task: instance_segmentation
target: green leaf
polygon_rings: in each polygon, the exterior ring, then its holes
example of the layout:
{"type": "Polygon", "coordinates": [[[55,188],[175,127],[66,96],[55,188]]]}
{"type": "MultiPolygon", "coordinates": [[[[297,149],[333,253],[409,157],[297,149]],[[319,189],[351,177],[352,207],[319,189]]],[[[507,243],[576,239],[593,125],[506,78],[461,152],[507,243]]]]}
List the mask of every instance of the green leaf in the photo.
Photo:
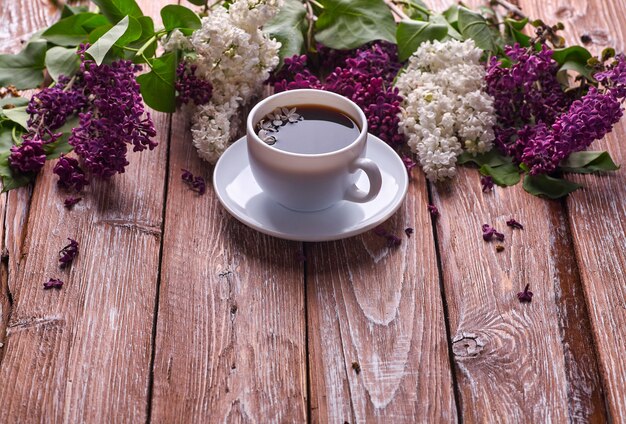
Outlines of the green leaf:
{"type": "Polygon", "coordinates": [[[114,24],[120,21],[126,16],[130,16],[136,18],[143,16],[143,14],[140,8],[134,0],[92,0],[99,8],[100,10],[112,24],[114,24]]]}
{"type": "Polygon", "coordinates": [[[558,199],[566,196],[570,193],[582,187],[580,184],[575,183],[562,179],[552,177],[545,175],[527,175],[523,182],[523,187],[527,192],[536,196],[543,196],[552,199],[558,199]]]}
{"type": "Polygon", "coordinates": [[[45,55],[47,44],[44,39],[28,43],[24,49],[17,54],[0,54],[0,86],[14,85],[18,89],[28,89],[38,87],[43,81],[43,74],[45,55]]]}
{"type": "Polygon", "coordinates": [[[82,42],[86,41],[89,33],[99,26],[106,25],[108,22],[104,16],[98,14],[86,12],[72,15],[60,20],[42,33],[42,37],[54,44],[64,46],[76,46],[82,42]]]}
{"type": "Polygon", "coordinates": [[[135,40],[141,36],[141,26],[136,19],[129,16],[126,16],[96,41],[93,45],[88,48],[86,52],[90,54],[94,59],[97,65],[100,65],[111,48],[115,45],[123,46],[135,40]]]}
{"type": "Polygon", "coordinates": [[[552,57],[556,62],[562,65],[568,61],[572,61],[577,62],[581,64],[586,64],[588,59],[592,57],[591,53],[583,47],[576,45],[561,49],[554,49],[552,57]]]}
{"type": "Polygon", "coordinates": [[[572,46],[562,49],[555,49],[552,56],[555,61],[561,65],[559,72],[562,78],[565,82],[567,79],[567,71],[572,70],[587,78],[588,80],[593,81],[593,74],[594,70],[587,65],[587,61],[592,57],[591,53],[583,47],[579,46],[572,46]]]}
{"type": "Polygon", "coordinates": [[[560,168],[563,172],[587,174],[587,173],[615,171],[620,168],[612,159],[609,153],[605,151],[584,151],[572,153],[560,164],[560,168]]]}
{"type": "Polygon", "coordinates": [[[2,192],[6,192],[13,189],[27,185],[33,181],[36,175],[32,174],[22,174],[13,170],[9,165],[8,158],[10,155],[10,150],[1,154],[0,155],[0,176],[2,180],[2,186],[3,184],[2,192]]]}
{"type": "Polygon", "coordinates": [[[479,166],[487,165],[491,167],[495,167],[511,163],[511,159],[500,154],[495,148],[490,151],[485,153],[474,155],[467,152],[463,152],[458,156],[457,161],[458,164],[463,165],[469,163],[473,163],[479,166]]]}
{"type": "Polygon", "coordinates": [[[447,21],[454,27],[458,30],[458,18],[459,6],[455,4],[454,4],[445,10],[442,14],[447,21]]]}
{"type": "Polygon", "coordinates": [[[459,40],[463,40],[463,37],[454,26],[449,23],[443,15],[431,15],[429,21],[433,24],[445,25],[448,29],[448,33],[447,36],[454,39],[459,40]]]}
{"type": "Polygon", "coordinates": [[[429,17],[429,8],[423,1],[419,0],[406,0],[402,2],[404,7],[404,11],[408,14],[411,19],[423,21],[427,21],[429,17]]]}
{"type": "Polygon", "coordinates": [[[530,37],[522,32],[528,21],[528,17],[521,20],[517,20],[506,18],[504,22],[505,24],[506,33],[511,40],[505,40],[511,44],[518,43],[521,47],[526,47],[530,46],[531,37],[530,37]]]}
{"type": "Polygon", "coordinates": [[[68,48],[57,46],[50,48],[46,53],[45,61],[46,69],[54,81],[57,81],[60,75],[63,75],[70,78],[79,69],[80,61],[75,48],[68,48]]]}
{"type": "Polygon", "coordinates": [[[396,36],[398,44],[398,56],[400,61],[405,61],[417,50],[420,44],[426,41],[441,40],[448,34],[448,27],[445,25],[412,20],[411,21],[405,20],[398,24],[396,36]]]}
{"type": "Polygon", "coordinates": [[[484,175],[491,176],[496,184],[500,186],[512,186],[517,184],[520,180],[520,170],[518,166],[514,164],[510,163],[494,167],[487,165],[482,165],[479,170],[480,173],[484,175]]]}
{"type": "Polygon", "coordinates": [[[78,13],[88,12],[88,7],[86,6],[73,6],[66,4],[65,4],[62,9],[61,16],[62,19],[70,16],[80,14],[78,13]]]}
{"type": "Polygon", "coordinates": [[[184,35],[190,35],[196,29],[201,28],[201,21],[197,14],[184,6],[176,5],[168,5],[163,7],[160,12],[164,26],[167,31],[171,31],[178,28],[184,35]]]}
{"type": "Polygon", "coordinates": [[[18,124],[24,128],[24,129],[28,129],[28,125],[27,122],[30,117],[26,110],[26,106],[22,106],[20,107],[16,107],[8,109],[3,109],[3,114],[10,120],[18,124]]]}
{"type": "Polygon", "coordinates": [[[175,52],[169,52],[158,58],[152,59],[149,62],[152,68],[151,72],[138,76],[137,80],[140,85],[141,93],[146,104],[156,110],[170,113],[175,111],[175,83],[177,60],[175,52]]]}
{"type": "Polygon", "coordinates": [[[384,40],[395,43],[395,25],[392,13],[383,0],[320,0],[324,7],[315,24],[316,34],[316,40],[328,47],[336,49],[354,49],[368,42],[376,40],[384,40]]]}
{"type": "Polygon", "coordinates": [[[10,149],[14,144],[12,135],[13,127],[6,127],[0,126],[0,154],[4,153],[10,150],[10,149]]]}
{"type": "MultiPolygon", "coordinates": [[[[568,60],[560,66],[558,73],[560,74],[563,73],[567,73],[567,71],[571,70],[576,72],[582,75],[591,81],[594,81],[593,75],[595,70],[589,67],[585,64],[583,64],[577,61],[572,60],[568,60]]],[[[565,75],[562,77],[564,81],[567,81],[567,75],[565,75]]]]}
{"type": "Polygon", "coordinates": [[[18,107],[27,105],[29,101],[27,98],[21,97],[7,97],[3,98],[0,98],[0,116],[4,114],[5,107],[11,105],[5,110],[8,110],[14,107],[18,107]]]}
{"type": "Polygon", "coordinates": [[[186,0],[193,4],[199,6],[204,6],[207,2],[209,0],[186,0]]]}
{"type": "Polygon", "coordinates": [[[303,33],[306,28],[306,10],[303,4],[300,0],[286,0],[284,4],[277,15],[265,25],[263,29],[271,38],[275,39],[281,43],[279,54],[281,65],[285,57],[290,57],[294,55],[302,53],[304,45],[304,37],[303,33]]]}
{"type": "Polygon", "coordinates": [[[528,18],[520,19],[522,20],[517,20],[509,18],[505,18],[505,23],[512,28],[518,31],[522,31],[524,29],[528,22],[528,18]]]}
{"type": "Polygon", "coordinates": [[[46,160],[54,159],[59,157],[64,154],[71,152],[73,148],[68,142],[70,133],[63,133],[63,135],[53,143],[49,143],[44,145],[44,149],[46,156],[46,160]]]}
{"type": "Polygon", "coordinates": [[[459,31],[466,39],[471,38],[476,44],[481,49],[493,52],[497,52],[497,45],[493,33],[484,17],[464,7],[459,7],[458,14],[458,19],[459,31]]]}
{"type": "MultiPolygon", "coordinates": [[[[155,35],[153,19],[147,16],[144,16],[137,19],[137,20],[141,26],[142,31],[139,39],[127,45],[129,47],[137,49],[144,48],[143,55],[149,58],[154,57],[158,44],[156,38],[146,49],[145,43],[155,35]]],[[[146,63],[142,56],[136,56],[135,52],[129,51],[125,51],[126,57],[127,59],[131,59],[135,61],[135,63],[146,63]]]]}

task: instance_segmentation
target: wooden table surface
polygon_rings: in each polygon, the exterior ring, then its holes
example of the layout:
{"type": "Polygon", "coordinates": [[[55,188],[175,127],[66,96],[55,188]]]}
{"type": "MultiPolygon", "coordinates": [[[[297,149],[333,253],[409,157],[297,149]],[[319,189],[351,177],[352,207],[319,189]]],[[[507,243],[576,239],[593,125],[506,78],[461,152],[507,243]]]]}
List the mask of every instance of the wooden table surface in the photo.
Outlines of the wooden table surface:
{"type": "MultiPolygon", "coordinates": [[[[371,233],[337,242],[304,244],[267,237],[240,224],[221,207],[211,187],[203,197],[191,192],[181,183],[181,167],[210,179],[213,169],[197,158],[185,116],[154,113],[160,146],[155,151],[131,156],[131,166],[109,184],[94,184],[73,211],[65,210],[49,164],[33,186],[0,196],[2,254],[0,295],[0,422],[261,422],[508,422],[619,422],[626,419],[626,170],[603,176],[572,176],[587,187],[561,202],[532,198],[520,186],[482,194],[476,170],[462,169],[456,181],[440,185],[428,184],[420,172],[414,172],[405,205],[384,225],[398,235],[411,226],[416,233],[393,250],[371,233]],[[69,236],[78,239],[82,251],[69,271],[58,270],[57,253],[69,236]],[[486,222],[506,231],[505,251],[497,254],[494,244],[481,240],[481,225],[486,222]],[[516,295],[528,282],[535,295],[531,304],[519,304],[516,295]],[[41,284],[51,276],[66,281],[61,291],[44,291],[41,284]],[[511,216],[525,225],[524,231],[512,231],[504,224],[511,216]],[[442,213],[434,225],[426,208],[432,201],[442,213]]],[[[625,49],[626,0],[519,0],[527,15],[566,23],[568,42],[578,43],[580,35],[590,35],[595,53],[608,44],[625,49]]],[[[19,41],[58,18],[58,11],[49,0],[3,0],[0,4],[0,51],[18,51],[19,41]]],[[[626,164],[626,122],[625,118],[595,149],[608,149],[617,163],[626,164]]],[[[167,0],[140,0],[144,12],[156,16],[167,0]]],[[[429,4],[442,9],[450,0],[440,0],[429,4]]]]}

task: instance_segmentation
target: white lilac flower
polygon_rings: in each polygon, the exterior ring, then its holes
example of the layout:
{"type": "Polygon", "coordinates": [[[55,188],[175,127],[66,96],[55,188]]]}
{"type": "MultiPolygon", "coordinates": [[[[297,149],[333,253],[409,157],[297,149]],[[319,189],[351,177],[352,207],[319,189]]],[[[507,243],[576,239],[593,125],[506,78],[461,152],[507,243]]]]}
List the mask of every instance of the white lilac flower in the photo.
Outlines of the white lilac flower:
{"type": "Polygon", "coordinates": [[[276,15],[283,4],[283,0],[239,0],[230,5],[229,12],[235,24],[249,32],[253,32],[263,26],[276,15]]]}
{"type": "Polygon", "coordinates": [[[281,108],[283,115],[286,121],[290,123],[294,123],[300,120],[302,116],[298,114],[295,107],[290,109],[284,107],[282,108],[281,108]]]}
{"type": "Polygon", "coordinates": [[[236,128],[231,119],[238,118],[237,109],[260,94],[270,72],[277,66],[279,61],[278,54],[280,43],[270,38],[259,29],[278,12],[283,0],[237,0],[227,9],[221,6],[214,8],[207,17],[203,18],[201,28],[194,32],[189,39],[196,56],[193,64],[197,66],[196,75],[211,82],[213,89],[211,103],[198,108],[193,118],[193,140],[201,158],[214,163],[229,144],[231,128],[236,128]]]}
{"type": "Polygon", "coordinates": [[[237,129],[237,106],[236,101],[226,103],[217,105],[212,102],[199,106],[192,118],[192,126],[191,131],[194,145],[198,151],[198,155],[203,159],[214,164],[229,145],[232,134],[237,129]]]}
{"type": "Polygon", "coordinates": [[[411,57],[406,71],[397,78],[396,86],[404,100],[400,118],[400,131],[408,136],[408,144],[417,155],[418,159],[428,178],[432,180],[439,180],[454,176],[457,157],[465,150],[473,154],[485,152],[491,149],[494,139],[493,126],[496,120],[493,105],[493,98],[484,91],[484,81],[485,69],[479,62],[482,51],[474,46],[472,39],[464,42],[452,40],[443,42],[436,41],[423,43],[411,57]]]}
{"type": "Polygon", "coordinates": [[[193,47],[189,39],[179,30],[175,29],[170,35],[167,40],[162,43],[163,49],[167,52],[178,50],[191,50],[193,47]]]}

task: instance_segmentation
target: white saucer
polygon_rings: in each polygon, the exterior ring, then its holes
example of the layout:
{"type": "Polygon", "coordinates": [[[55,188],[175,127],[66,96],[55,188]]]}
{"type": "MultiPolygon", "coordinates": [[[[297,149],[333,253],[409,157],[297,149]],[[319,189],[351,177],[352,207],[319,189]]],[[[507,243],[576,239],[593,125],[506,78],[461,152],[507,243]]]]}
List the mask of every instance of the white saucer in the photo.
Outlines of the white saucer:
{"type": "MultiPolygon", "coordinates": [[[[346,201],[342,201],[325,210],[314,212],[299,212],[288,209],[275,202],[265,194],[257,184],[250,170],[245,137],[241,138],[226,150],[215,166],[213,180],[215,191],[221,203],[227,211],[244,224],[263,233],[280,238],[301,241],[327,241],[340,239],[356,235],[375,227],[389,218],[400,206],[406,195],[408,187],[408,177],[406,169],[401,159],[395,151],[380,139],[369,133],[366,157],[378,163],[382,176],[382,187],[378,196],[370,202],[360,204],[346,201]]],[[[367,189],[369,183],[363,172],[356,184],[361,188],[367,189]]]]}

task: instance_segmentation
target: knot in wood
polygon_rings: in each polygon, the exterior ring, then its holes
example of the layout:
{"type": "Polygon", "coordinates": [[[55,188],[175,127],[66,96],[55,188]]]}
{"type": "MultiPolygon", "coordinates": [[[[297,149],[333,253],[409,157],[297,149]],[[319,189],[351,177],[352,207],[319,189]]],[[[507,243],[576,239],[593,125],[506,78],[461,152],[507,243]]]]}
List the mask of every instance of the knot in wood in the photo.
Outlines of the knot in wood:
{"type": "Polygon", "coordinates": [[[575,12],[573,8],[568,6],[561,6],[556,10],[555,14],[558,19],[560,19],[564,20],[572,18],[575,14],[575,12]]]}
{"type": "Polygon", "coordinates": [[[463,332],[455,337],[452,342],[452,349],[456,357],[474,357],[478,356],[483,349],[485,345],[478,335],[471,333],[465,333],[463,332]]]}

